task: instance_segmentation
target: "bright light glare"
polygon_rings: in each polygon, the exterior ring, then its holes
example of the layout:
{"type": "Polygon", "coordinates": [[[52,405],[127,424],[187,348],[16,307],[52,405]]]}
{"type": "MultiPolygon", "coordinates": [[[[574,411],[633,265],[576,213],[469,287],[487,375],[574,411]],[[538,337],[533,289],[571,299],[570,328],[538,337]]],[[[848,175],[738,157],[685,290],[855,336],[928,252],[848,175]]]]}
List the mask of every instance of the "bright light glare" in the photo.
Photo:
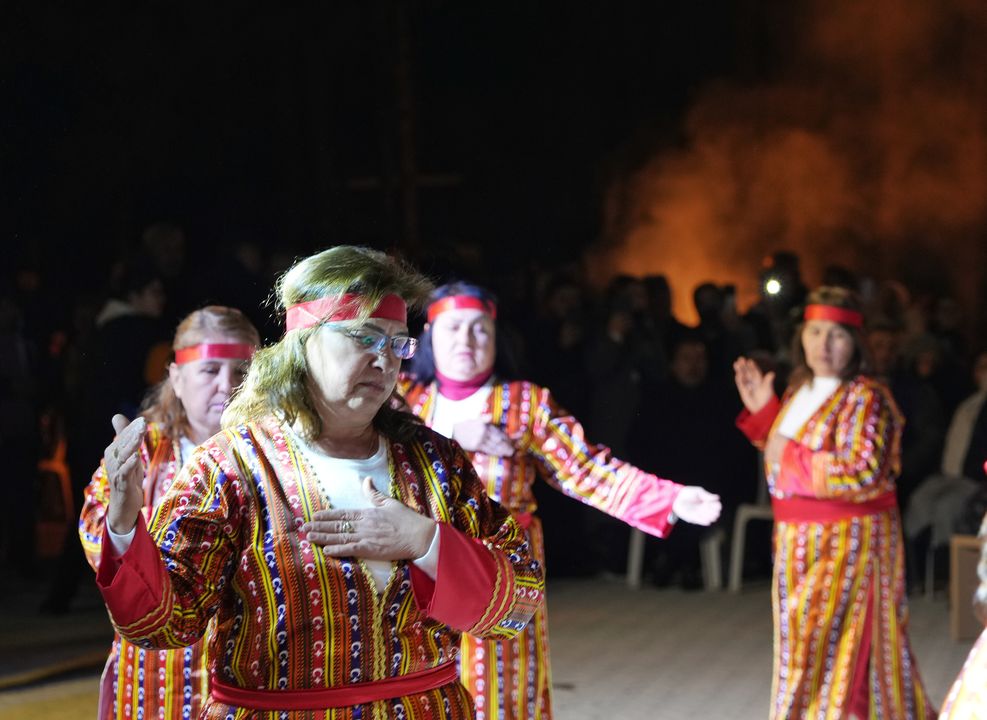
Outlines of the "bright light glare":
{"type": "Polygon", "coordinates": [[[765,291],[770,295],[777,295],[781,290],[781,283],[776,279],[772,278],[765,281],[765,291]]]}

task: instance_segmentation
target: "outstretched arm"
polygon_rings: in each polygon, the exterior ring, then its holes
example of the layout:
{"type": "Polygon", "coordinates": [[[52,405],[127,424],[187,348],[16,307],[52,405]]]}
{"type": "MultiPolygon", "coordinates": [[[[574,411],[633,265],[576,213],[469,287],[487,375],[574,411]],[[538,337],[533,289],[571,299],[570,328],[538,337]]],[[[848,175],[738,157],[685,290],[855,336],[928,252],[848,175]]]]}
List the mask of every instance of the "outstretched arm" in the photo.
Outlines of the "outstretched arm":
{"type": "Polygon", "coordinates": [[[591,444],[586,440],[582,424],[556,404],[547,389],[539,388],[531,400],[537,405],[532,414],[532,429],[522,439],[521,450],[536,458],[544,469],[546,480],[555,487],[587,504],[650,534],[665,537],[677,517],[688,522],[706,525],[716,520],[720,512],[720,498],[697,487],[685,487],[670,480],[660,478],[615,457],[607,446],[591,444]]]}

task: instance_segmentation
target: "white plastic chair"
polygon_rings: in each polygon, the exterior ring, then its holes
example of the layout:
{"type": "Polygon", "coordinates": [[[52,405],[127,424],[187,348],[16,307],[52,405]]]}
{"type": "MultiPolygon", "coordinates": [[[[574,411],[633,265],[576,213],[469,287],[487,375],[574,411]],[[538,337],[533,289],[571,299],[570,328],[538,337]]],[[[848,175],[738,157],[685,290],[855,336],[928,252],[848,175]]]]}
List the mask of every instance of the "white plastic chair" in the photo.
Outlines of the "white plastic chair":
{"type": "Polygon", "coordinates": [[[741,591],[745,550],[747,523],[753,520],[762,520],[773,521],[773,512],[768,497],[767,483],[764,475],[762,458],[759,452],[758,457],[758,490],[756,503],[744,503],[738,506],[735,515],[730,555],[729,582],[729,590],[735,594],[741,591]]]}
{"type": "Polygon", "coordinates": [[[724,530],[720,527],[715,527],[707,535],[700,544],[701,564],[704,586],[705,590],[722,590],[722,566],[721,559],[722,547],[725,536],[724,530]]]}
{"type": "Polygon", "coordinates": [[[639,589],[641,585],[642,572],[644,556],[646,534],[636,528],[632,528],[629,542],[626,577],[626,581],[629,588],[634,589],[639,589]]]}
{"type": "MultiPolygon", "coordinates": [[[[721,552],[725,534],[722,528],[717,527],[712,529],[700,543],[700,554],[703,583],[706,590],[722,590],[722,573],[721,552]]],[[[639,589],[641,585],[642,571],[644,556],[646,534],[637,529],[632,529],[629,543],[626,581],[629,588],[634,589],[639,589]]]]}

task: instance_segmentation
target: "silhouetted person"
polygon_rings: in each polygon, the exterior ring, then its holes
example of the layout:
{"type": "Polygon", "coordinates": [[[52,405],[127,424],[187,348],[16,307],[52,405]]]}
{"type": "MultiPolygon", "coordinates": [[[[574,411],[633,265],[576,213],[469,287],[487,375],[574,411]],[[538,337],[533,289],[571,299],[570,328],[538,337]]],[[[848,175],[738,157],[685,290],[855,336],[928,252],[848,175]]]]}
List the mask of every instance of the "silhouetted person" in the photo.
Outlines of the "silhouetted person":
{"type": "Polygon", "coordinates": [[[655,329],[666,355],[678,334],[686,330],[686,326],[674,316],[672,308],[672,291],[666,275],[661,274],[645,276],[641,281],[645,289],[647,300],[647,310],[649,321],[655,329]]]}
{"type": "Polygon", "coordinates": [[[79,579],[89,572],[77,535],[77,512],[81,508],[83,491],[90,479],[92,470],[113,438],[112,429],[105,419],[119,413],[129,418],[136,417],[146,391],[163,378],[170,338],[159,320],[165,305],[164,289],[159,274],[147,257],[138,255],[115,268],[112,294],[95,317],[95,332],[87,355],[79,359],[77,386],[67,405],[66,418],[67,457],[72,483],[75,508],[69,520],[65,545],[47,596],[42,605],[43,611],[57,614],[67,612],[76,593],[79,579]],[[165,354],[158,352],[163,342],[165,354]]]}
{"type": "Polygon", "coordinates": [[[708,350],[709,371],[716,380],[724,380],[731,375],[733,362],[736,358],[753,350],[755,346],[755,336],[752,329],[735,314],[733,286],[721,287],[708,282],[697,286],[693,293],[693,300],[699,319],[697,330],[708,350]]]}
{"type": "Polygon", "coordinates": [[[779,360],[787,363],[794,330],[799,321],[800,309],[804,305],[807,289],[801,278],[798,255],[785,251],[779,251],[766,258],[759,280],[760,300],[748,310],[745,318],[756,331],[758,349],[767,350],[777,356],[779,360]]]}
{"type": "MultiPolygon", "coordinates": [[[[185,232],[179,225],[169,222],[159,222],[144,228],[141,237],[140,254],[149,262],[151,270],[159,280],[164,294],[164,303],[159,315],[167,328],[173,329],[178,322],[201,303],[202,283],[196,278],[190,277],[190,272],[197,271],[197,266],[188,262],[187,248],[188,244],[185,232]]],[[[203,248],[196,251],[201,255],[203,248]]]]}
{"type": "MultiPolygon", "coordinates": [[[[630,435],[631,459],[641,467],[662,477],[683,477],[690,483],[699,484],[720,495],[723,508],[723,522],[730,523],[738,503],[751,499],[755,493],[756,473],[755,453],[735,429],[734,419],[741,407],[730,386],[710,374],[708,349],[699,331],[691,330],[678,335],[671,349],[669,378],[645,396],[644,405],[650,410],[638,416],[630,435]]],[[[698,589],[702,586],[699,556],[699,544],[707,529],[683,524],[664,541],[649,543],[648,552],[653,581],[660,587],[676,582],[686,589],[698,589]]]]}
{"type": "Polygon", "coordinates": [[[551,387],[557,400],[577,416],[583,414],[587,407],[583,361],[587,339],[586,316],[586,304],[583,291],[577,282],[561,275],[550,281],[529,332],[528,344],[533,379],[546,386],[551,387]]]}
{"type": "Polygon", "coordinates": [[[946,420],[942,405],[934,388],[929,381],[917,375],[901,357],[900,332],[896,326],[878,319],[870,325],[867,337],[873,376],[887,385],[906,420],[902,436],[902,467],[897,486],[901,507],[907,507],[909,497],[919,483],[936,470],[940,460],[946,420]]]}
{"type": "Polygon", "coordinates": [[[608,287],[604,320],[588,343],[585,364],[587,378],[591,384],[591,402],[588,426],[601,443],[608,446],[617,454],[625,454],[628,432],[640,405],[643,392],[663,378],[662,362],[664,354],[657,336],[644,320],[648,304],[644,287],[638,279],[627,276],[617,276],[608,287]]]}
{"type": "Polygon", "coordinates": [[[986,487],[982,471],[987,453],[987,351],[977,357],[973,371],[978,389],[960,404],[951,418],[938,472],[927,477],[913,491],[904,516],[904,529],[912,550],[911,558],[916,578],[923,572],[922,561],[929,546],[940,556],[936,563],[939,568],[945,567],[949,541],[975,496],[986,487]]]}
{"type": "Polygon", "coordinates": [[[4,458],[5,492],[4,508],[0,515],[0,558],[23,577],[32,577],[35,571],[35,522],[37,511],[37,497],[39,445],[37,386],[38,350],[23,336],[20,309],[7,297],[0,297],[0,452],[4,458]]]}

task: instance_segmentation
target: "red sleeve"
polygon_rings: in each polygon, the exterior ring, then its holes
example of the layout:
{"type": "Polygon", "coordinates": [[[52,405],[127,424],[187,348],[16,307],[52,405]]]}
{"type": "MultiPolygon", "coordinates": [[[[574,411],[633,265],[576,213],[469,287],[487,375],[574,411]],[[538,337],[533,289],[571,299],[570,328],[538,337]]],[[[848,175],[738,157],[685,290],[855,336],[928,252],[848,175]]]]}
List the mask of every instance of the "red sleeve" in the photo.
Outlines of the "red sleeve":
{"type": "Polygon", "coordinates": [[[436,577],[434,581],[414,564],[410,565],[412,585],[417,603],[427,615],[455,629],[479,635],[489,630],[500,618],[514,600],[515,590],[514,577],[509,559],[501,553],[492,552],[481,541],[471,538],[448,523],[439,523],[439,556],[436,577]]]}
{"type": "Polygon", "coordinates": [[[745,409],[740,413],[736,421],[737,426],[753,444],[760,446],[766,440],[771,427],[780,409],[780,403],[777,397],[772,396],[771,400],[760,410],[753,414],[745,409]]]}
{"type": "Polygon", "coordinates": [[[170,615],[172,603],[171,586],[158,548],[150,536],[142,514],[138,518],[134,537],[128,550],[122,555],[117,556],[107,533],[103,534],[99,569],[96,576],[97,585],[116,626],[121,629],[136,635],[143,634],[149,627],[165,622],[170,615]]]}

